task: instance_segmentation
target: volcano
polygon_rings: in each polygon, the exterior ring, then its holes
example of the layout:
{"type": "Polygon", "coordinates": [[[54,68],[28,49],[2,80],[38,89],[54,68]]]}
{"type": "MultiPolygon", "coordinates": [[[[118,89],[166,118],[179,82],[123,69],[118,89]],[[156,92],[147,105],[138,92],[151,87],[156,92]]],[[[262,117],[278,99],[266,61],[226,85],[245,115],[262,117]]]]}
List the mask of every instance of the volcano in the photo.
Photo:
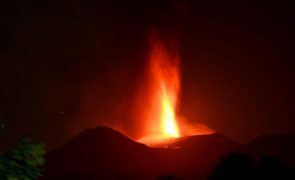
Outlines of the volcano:
{"type": "Polygon", "coordinates": [[[174,139],[169,145],[164,148],[153,148],[132,140],[118,132],[110,128],[104,127],[98,127],[94,129],[87,129],[59,148],[48,153],[46,157],[47,160],[44,179],[136,179],[154,179],[162,175],[173,174],[185,178],[194,178],[205,179],[208,174],[221,157],[225,155],[241,148],[241,145],[226,137],[221,134],[217,133],[206,135],[188,136],[174,139]]]}
{"type": "Polygon", "coordinates": [[[165,147],[157,148],[148,146],[135,141],[125,136],[116,130],[106,127],[98,127],[94,129],[87,129],[72,139],[62,146],[48,153],[46,157],[45,173],[43,179],[127,179],[155,179],[160,176],[172,174],[183,179],[194,179],[205,180],[211,173],[214,168],[221,158],[233,152],[243,152],[257,158],[266,155],[277,157],[284,161],[291,167],[295,169],[294,147],[295,139],[295,135],[266,135],[258,137],[248,144],[244,146],[219,133],[203,135],[185,136],[171,140],[165,147]]]}

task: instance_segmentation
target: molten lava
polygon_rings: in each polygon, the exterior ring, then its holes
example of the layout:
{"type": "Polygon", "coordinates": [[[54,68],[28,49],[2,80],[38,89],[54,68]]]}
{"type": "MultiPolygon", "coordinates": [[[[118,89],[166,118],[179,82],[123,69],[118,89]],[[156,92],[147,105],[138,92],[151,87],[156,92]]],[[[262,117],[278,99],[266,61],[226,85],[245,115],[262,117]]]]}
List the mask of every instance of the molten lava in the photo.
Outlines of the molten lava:
{"type": "Polygon", "coordinates": [[[160,131],[164,136],[171,137],[179,137],[179,131],[176,119],[176,108],[178,99],[180,82],[179,71],[179,63],[178,58],[173,56],[169,55],[167,49],[162,45],[160,41],[156,39],[152,39],[151,42],[152,43],[151,48],[151,55],[150,60],[151,64],[150,68],[151,77],[153,77],[154,83],[155,92],[154,97],[158,104],[159,113],[157,115],[156,119],[159,119],[160,131]]]}
{"type": "Polygon", "coordinates": [[[184,136],[207,134],[213,133],[214,131],[206,126],[198,123],[187,123],[184,118],[180,118],[177,113],[178,105],[178,100],[180,92],[180,61],[178,51],[178,44],[176,39],[170,38],[163,39],[158,33],[153,32],[150,37],[149,46],[149,50],[148,64],[145,78],[140,89],[137,107],[138,107],[139,116],[138,118],[144,122],[143,127],[144,137],[137,141],[150,146],[164,147],[163,146],[167,147],[177,138],[184,136]]]}
{"type": "Polygon", "coordinates": [[[175,137],[179,137],[179,132],[175,118],[175,111],[172,106],[171,103],[167,97],[163,97],[162,102],[162,112],[161,121],[162,129],[162,133],[168,136],[175,137]]]}
{"type": "Polygon", "coordinates": [[[147,103],[147,109],[145,113],[145,116],[148,128],[151,132],[145,137],[139,140],[141,142],[147,144],[156,144],[161,142],[166,141],[171,138],[175,138],[180,137],[179,129],[176,118],[176,112],[180,87],[180,82],[179,61],[178,54],[171,49],[167,48],[162,40],[154,34],[150,38],[150,51],[148,71],[147,90],[148,88],[147,94],[149,94],[149,99],[147,103]]]}

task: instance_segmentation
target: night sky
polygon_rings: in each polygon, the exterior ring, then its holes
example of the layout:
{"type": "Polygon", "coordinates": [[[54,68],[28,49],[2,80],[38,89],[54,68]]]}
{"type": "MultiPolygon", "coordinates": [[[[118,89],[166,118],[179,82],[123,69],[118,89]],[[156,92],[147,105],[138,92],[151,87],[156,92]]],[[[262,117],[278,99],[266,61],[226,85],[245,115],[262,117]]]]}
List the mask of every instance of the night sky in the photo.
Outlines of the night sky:
{"type": "Polygon", "coordinates": [[[29,0],[0,2],[0,112],[6,124],[6,131],[1,133],[0,141],[2,146],[11,145],[21,134],[28,134],[47,143],[49,148],[53,148],[65,142],[75,135],[87,128],[102,125],[108,125],[118,129],[132,138],[137,138],[141,135],[138,127],[140,120],[134,118],[133,101],[138,84],[142,82],[142,72],[146,65],[148,49],[147,36],[150,27],[157,27],[163,34],[176,33],[181,34],[181,51],[182,85],[180,113],[189,121],[202,123],[240,142],[245,143],[262,134],[295,133],[295,44],[295,6],[289,1],[269,1],[203,0],[199,1],[193,0],[142,0],[138,1],[126,0],[90,0],[86,1],[72,0],[29,0]]]}

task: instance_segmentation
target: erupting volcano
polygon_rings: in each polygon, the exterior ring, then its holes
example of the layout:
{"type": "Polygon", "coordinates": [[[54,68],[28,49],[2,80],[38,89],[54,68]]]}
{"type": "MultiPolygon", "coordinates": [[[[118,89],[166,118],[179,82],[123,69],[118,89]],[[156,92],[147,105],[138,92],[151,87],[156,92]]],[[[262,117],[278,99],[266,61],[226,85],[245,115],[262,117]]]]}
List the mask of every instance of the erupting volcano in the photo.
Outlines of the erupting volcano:
{"type": "Polygon", "coordinates": [[[171,139],[177,138],[182,135],[181,130],[179,126],[177,117],[178,101],[180,90],[180,61],[178,53],[178,44],[176,38],[164,39],[160,37],[158,33],[154,32],[150,34],[149,43],[149,52],[147,74],[146,85],[145,83],[144,93],[149,98],[144,102],[146,106],[144,109],[142,117],[145,123],[147,135],[137,141],[152,146],[156,146],[169,143],[171,139]]]}
{"type": "Polygon", "coordinates": [[[179,60],[177,54],[169,54],[169,51],[160,40],[156,36],[152,36],[150,42],[150,47],[151,49],[149,69],[151,81],[151,85],[153,89],[153,106],[151,110],[156,112],[150,112],[155,116],[151,118],[157,119],[159,128],[158,130],[163,136],[172,137],[178,137],[180,136],[178,127],[176,119],[176,111],[180,86],[179,60]]]}
{"type": "Polygon", "coordinates": [[[179,40],[178,36],[173,36],[173,33],[164,35],[156,31],[151,31],[149,35],[149,51],[147,68],[145,72],[145,77],[140,90],[137,105],[139,115],[138,117],[143,123],[144,136],[138,140],[138,142],[155,147],[166,147],[176,139],[185,136],[210,134],[215,132],[215,131],[202,124],[196,123],[192,124],[184,121],[184,118],[181,118],[178,113],[179,105],[179,98],[181,87],[180,57],[179,54],[179,40]]]}
{"type": "Polygon", "coordinates": [[[167,47],[167,46],[155,31],[154,33],[151,33],[149,41],[149,55],[148,59],[147,80],[146,89],[149,96],[145,113],[144,119],[148,129],[148,135],[138,141],[150,145],[157,144],[163,141],[169,140],[171,138],[175,138],[180,137],[181,133],[179,127],[177,123],[177,118],[176,111],[178,103],[178,99],[180,88],[179,56],[176,50],[178,48],[171,46],[167,47]]]}

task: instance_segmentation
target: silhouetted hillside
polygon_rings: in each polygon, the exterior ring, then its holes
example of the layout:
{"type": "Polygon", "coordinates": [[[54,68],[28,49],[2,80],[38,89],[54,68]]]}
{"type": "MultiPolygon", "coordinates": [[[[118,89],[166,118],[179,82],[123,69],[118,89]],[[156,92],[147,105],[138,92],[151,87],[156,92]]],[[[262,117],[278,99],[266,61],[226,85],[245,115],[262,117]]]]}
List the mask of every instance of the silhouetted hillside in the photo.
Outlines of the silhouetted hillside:
{"type": "Polygon", "coordinates": [[[280,159],[285,162],[291,167],[294,167],[295,135],[267,135],[259,137],[247,145],[243,146],[221,134],[217,133],[209,135],[201,135],[184,137],[176,139],[165,148],[152,148],[134,141],[114,130],[106,127],[99,127],[94,129],[87,129],[77,136],[61,147],[47,154],[47,161],[45,169],[45,179],[136,179],[154,179],[154,178],[172,174],[185,179],[206,179],[221,158],[226,156],[231,153],[239,151],[248,153],[252,156],[258,159],[266,155],[280,159]]]}
{"type": "Polygon", "coordinates": [[[245,153],[236,152],[222,158],[218,164],[214,169],[208,179],[209,180],[295,180],[295,171],[279,159],[274,157],[263,155],[259,160],[255,160],[245,153]]]}
{"type": "Polygon", "coordinates": [[[135,167],[139,169],[146,163],[148,164],[148,159],[145,158],[149,149],[145,145],[134,142],[116,131],[105,127],[99,127],[95,129],[87,129],[64,145],[58,149],[53,151],[47,155],[48,162],[46,168],[47,169],[46,174],[52,176],[61,176],[71,174],[90,174],[101,175],[104,173],[110,173],[117,170],[122,171],[129,171],[134,169],[135,167]]]}
{"type": "Polygon", "coordinates": [[[287,163],[287,164],[295,169],[295,135],[290,135],[284,134],[282,135],[264,135],[259,137],[255,139],[245,146],[245,151],[250,154],[256,158],[258,158],[265,155],[272,156],[278,158],[287,163]]]}
{"type": "Polygon", "coordinates": [[[220,134],[194,136],[182,138],[177,140],[167,148],[151,148],[136,142],[128,138],[116,131],[105,127],[99,127],[95,129],[87,129],[67,143],[61,147],[51,152],[47,156],[47,161],[45,174],[45,178],[80,179],[87,177],[95,179],[104,179],[108,178],[123,179],[152,179],[161,175],[170,174],[175,174],[180,177],[194,177],[204,179],[221,157],[240,148],[240,145],[220,134]]]}

